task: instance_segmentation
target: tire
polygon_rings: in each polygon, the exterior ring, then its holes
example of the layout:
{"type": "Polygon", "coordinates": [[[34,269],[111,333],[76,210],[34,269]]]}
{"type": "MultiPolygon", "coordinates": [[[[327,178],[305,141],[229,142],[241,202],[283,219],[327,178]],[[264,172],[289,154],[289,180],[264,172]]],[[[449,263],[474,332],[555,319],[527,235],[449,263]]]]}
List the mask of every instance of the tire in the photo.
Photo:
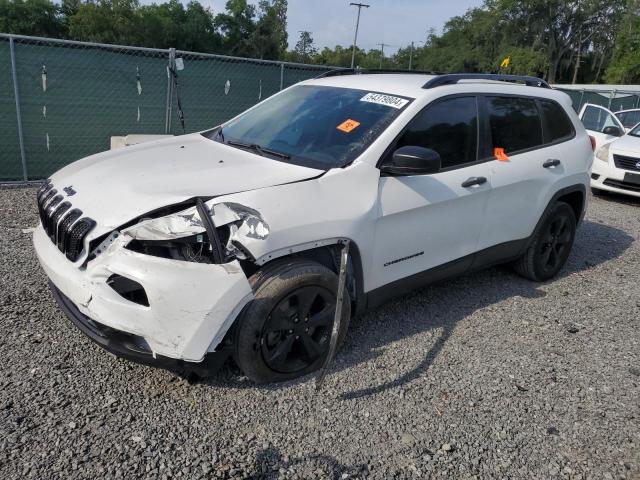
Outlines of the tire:
{"type": "MultiPolygon", "coordinates": [[[[276,261],[252,275],[249,280],[254,292],[254,298],[243,311],[236,328],[234,340],[234,359],[246,376],[257,383],[267,383],[287,380],[306,375],[320,368],[327,356],[333,324],[338,277],[334,272],[320,264],[309,260],[291,258],[276,261]]],[[[339,334],[339,345],[345,337],[350,317],[350,296],[345,292],[343,298],[341,330],[339,334]]]]}
{"type": "Polygon", "coordinates": [[[608,192],[604,190],[592,187],[591,186],[591,191],[594,196],[604,196],[608,194],[608,192]]]}
{"type": "Polygon", "coordinates": [[[576,228],[576,218],[573,209],[566,203],[560,201],[555,203],[547,214],[539,229],[535,233],[531,243],[523,256],[514,263],[514,267],[517,273],[524,277],[534,281],[545,281],[555,277],[564,265],[569,255],[574,241],[576,228]]]}

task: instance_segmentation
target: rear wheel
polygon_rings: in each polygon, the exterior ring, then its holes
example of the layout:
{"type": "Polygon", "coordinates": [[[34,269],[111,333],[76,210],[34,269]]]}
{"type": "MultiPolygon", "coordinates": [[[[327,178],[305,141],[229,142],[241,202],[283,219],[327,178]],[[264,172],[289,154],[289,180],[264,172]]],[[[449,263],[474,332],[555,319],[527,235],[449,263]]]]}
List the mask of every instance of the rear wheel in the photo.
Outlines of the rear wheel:
{"type": "MultiPolygon", "coordinates": [[[[276,262],[253,275],[250,279],[255,297],[244,311],[236,328],[235,345],[235,359],[238,365],[249,378],[259,383],[265,383],[295,378],[317,370],[322,364],[328,352],[336,306],[337,274],[312,260],[289,259],[276,262]]],[[[342,309],[343,314],[339,342],[343,339],[346,332],[350,315],[349,295],[345,294],[342,309]]]]}
{"type": "Polygon", "coordinates": [[[544,281],[553,278],[565,264],[571,250],[574,240],[576,228],[576,218],[573,209],[567,204],[563,202],[557,202],[551,209],[544,220],[540,228],[535,234],[531,244],[525,253],[514,265],[515,269],[520,275],[535,281],[544,281]]]}

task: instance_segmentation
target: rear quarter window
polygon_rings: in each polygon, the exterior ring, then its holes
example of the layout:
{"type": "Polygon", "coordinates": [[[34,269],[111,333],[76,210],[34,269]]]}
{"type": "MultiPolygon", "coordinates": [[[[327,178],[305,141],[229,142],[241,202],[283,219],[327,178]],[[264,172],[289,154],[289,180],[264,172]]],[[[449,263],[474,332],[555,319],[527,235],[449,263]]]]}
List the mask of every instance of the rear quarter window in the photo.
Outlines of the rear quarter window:
{"type": "Polygon", "coordinates": [[[540,104],[545,123],[545,143],[554,143],[558,141],[572,137],[576,134],[572,123],[565,111],[556,101],[540,99],[540,104]]]}

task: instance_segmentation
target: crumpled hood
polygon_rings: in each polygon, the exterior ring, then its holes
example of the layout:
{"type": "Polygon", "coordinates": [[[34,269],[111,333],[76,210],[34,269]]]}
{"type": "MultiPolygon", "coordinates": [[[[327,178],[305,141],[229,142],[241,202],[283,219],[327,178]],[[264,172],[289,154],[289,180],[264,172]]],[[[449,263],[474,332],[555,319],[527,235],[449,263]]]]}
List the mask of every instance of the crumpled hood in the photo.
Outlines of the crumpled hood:
{"type": "Polygon", "coordinates": [[[65,187],[72,187],[62,194],[72,205],[97,222],[92,237],[110,231],[143,214],[165,206],[178,203],[197,196],[216,196],[299,181],[319,176],[324,171],[290,164],[264,157],[210,140],[199,134],[191,134],[174,138],[151,142],[97,154],[80,160],[65,167],[51,177],[54,186],[61,194],[65,187]]]}
{"type": "Polygon", "coordinates": [[[621,153],[626,154],[631,154],[634,156],[640,157],[640,138],[633,136],[629,135],[625,135],[612,142],[611,147],[612,151],[621,153]]]}

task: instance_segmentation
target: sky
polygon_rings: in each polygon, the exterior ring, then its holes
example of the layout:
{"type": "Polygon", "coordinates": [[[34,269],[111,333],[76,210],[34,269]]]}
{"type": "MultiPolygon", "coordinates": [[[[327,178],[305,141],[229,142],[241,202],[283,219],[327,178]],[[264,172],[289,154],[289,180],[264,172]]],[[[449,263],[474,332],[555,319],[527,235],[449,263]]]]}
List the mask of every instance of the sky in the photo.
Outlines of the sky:
{"type": "MultiPolygon", "coordinates": [[[[354,0],[360,3],[370,4],[369,8],[362,8],[358,38],[358,46],[365,49],[380,48],[379,43],[386,43],[385,52],[393,53],[401,46],[406,46],[413,42],[424,41],[429,30],[433,27],[439,34],[445,22],[453,16],[464,14],[470,8],[480,6],[484,0],[354,0]]],[[[352,45],[358,8],[349,5],[350,0],[288,0],[288,19],[289,49],[294,48],[301,30],[311,31],[316,46],[320,49],[325,46],[332,48],[336,45],[352,45]]],[[[223,10],[226,0],[199,0],[204,6],[212,6],[215,14],[223,10]]],[[[256,5],[258,0],[248,0],[256,5]]]]}

